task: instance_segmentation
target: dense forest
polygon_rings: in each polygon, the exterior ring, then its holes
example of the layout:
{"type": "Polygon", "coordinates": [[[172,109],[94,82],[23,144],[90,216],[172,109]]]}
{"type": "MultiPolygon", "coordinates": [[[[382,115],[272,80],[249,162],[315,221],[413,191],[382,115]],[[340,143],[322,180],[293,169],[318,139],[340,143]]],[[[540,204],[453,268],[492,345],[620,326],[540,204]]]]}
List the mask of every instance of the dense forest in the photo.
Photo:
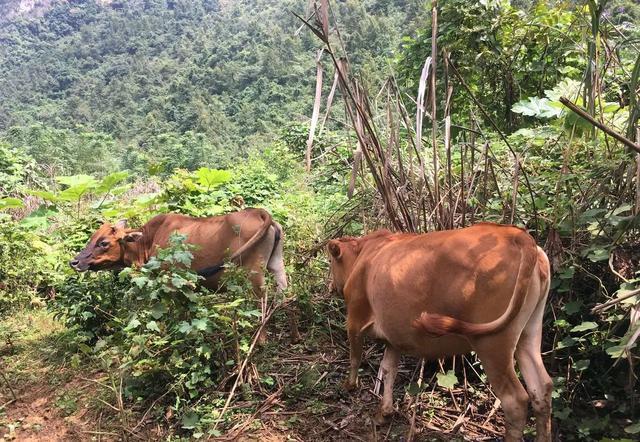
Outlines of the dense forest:
{"type": "MultiPolygon", "coordinates": [[[[371,417],[381,394],[381,342],[367,340],[358,389],[348,394],[340,386],[350,367],[344,300],[331,293],[326,243],[332,238],[363,235],[379,228],[420,233],[464,227],[483,221],[512,224],[526,229],[551,260],[552,280],[543,323],[542,356],[553,383],[553,440],[631,441],[640,437],[637,342],[640,336],[640,101],[640,5],[632,0],[391,0],[237,0],[0,0],[0,438],[7,440],[492,440],[504,433],[506,419],[476,353],[430,361],[403,355],[395,388],[395,413],[387,425],[377,427],[371,417]],[[226,262],[222,290],[208,291],[189,267],[197,251],[179,234],[149,262],[117,272],[77,272],[68,265],[102,223],[125,219],[137,228],[159,213],[178,213],[198,217],[228,214],[248,207],[264,207],[283,228],[288,289],[281,294],[269,277],[264,299],[256,300],[242,265],[226,262]],[[294,313],[303,339],[291,343],[288,316],[294,313]]],[[[525,439],[536,436],[535,420],[529,416],[525,439]]]]}

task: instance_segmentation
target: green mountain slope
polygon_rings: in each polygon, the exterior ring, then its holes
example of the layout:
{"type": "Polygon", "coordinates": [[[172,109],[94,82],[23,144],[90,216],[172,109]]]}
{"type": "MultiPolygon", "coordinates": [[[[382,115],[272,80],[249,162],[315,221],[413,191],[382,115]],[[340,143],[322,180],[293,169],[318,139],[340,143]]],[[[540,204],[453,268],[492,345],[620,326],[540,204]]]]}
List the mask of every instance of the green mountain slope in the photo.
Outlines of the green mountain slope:
{"type": "MultiPolygon", "coordinates": [[[[314,55],[318,44],[306,29],[297,32],[301,22],[291,13],[306,14],[306,0],[253,0],[231,1],[205,0],[151,0],[117,1],[78,0],[51,2],[4,2],[1,6],[8,17],[0,26],[1,58],[6,61],[0,65],[0,130],[37,124],[58,130],[102,133],[116,140],[121,152],[125,146],[143,151],[162,134],[202,134],[213,149],[241,151],[258,138],[265,138],[290,121],[308,118],[312,106],[315,75],[314,55]]],[[[334,11],[346,25],[345,40],[356,63],[383,66],[396,45],[409,10],[408,1],[339,2],[334,11]]],[[[14,130],[13,139],[24,139],[25,135],[14,130]]]]}

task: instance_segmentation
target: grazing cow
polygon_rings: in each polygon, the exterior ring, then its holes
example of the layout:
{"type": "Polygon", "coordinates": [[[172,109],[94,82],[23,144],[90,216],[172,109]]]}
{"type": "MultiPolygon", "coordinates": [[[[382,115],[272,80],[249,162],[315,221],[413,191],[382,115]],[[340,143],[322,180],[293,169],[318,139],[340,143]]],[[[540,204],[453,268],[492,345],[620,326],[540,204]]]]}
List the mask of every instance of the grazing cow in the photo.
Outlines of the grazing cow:
{"type": "Polygon", "coordinates": [[[381,365],[384,390],[380,408],[375,417],[376,423],[382,423],[387,416],[393,413],[393,387],[400,353],[433,359],[475,351],[480,359],[493,389],[503,405],[506,430],[505,441],[521,441],[530,398],[536,418],[537,441],[551,441],[551,402],[552,382],[545,369],[540,353],[543,315],[550,282],[550,270],[548,258],[527,232],[514,226],[481,223],[467,228],[423,234],[395,234],[382,230],[360,238],[346,237],[330,241],[327,246],[332,276],[332,288],[344,296],[347,312],[347,329],[350,348],[350,373],[344,387],[351,390],[357,386],[358,368],[361,362],[364,334],[385,341],[386,347],[381,365]],[[518,379],[514,367],[514,354],[527,386],[526,392],[518,379]]]}
{"type": "MultiPolygon", "coordinates": [[[[263,293],[265,266],[274,275],[278,292],[287,288],[287,280],[283,258],[282,229],[266,210],[252,208],[224,215],[204,218],[195,218],[179,214],[164,214],[156,216],[139,229],[128,229],[125,221],[120,221],[114,225],[105,223],[94,233],[85,248],[70,263],[71,267],[78,271],[95,270],[116,270],[133,265],[142,266],[155,254],[158,247],[162,248],[168,245],[170,236],[176,231],[187,236],[187,242],[198,246],[193,252],[192,268],[205,278],[202,285],[211,289],[217,288],[224,269],[223,264],[225,257],[249,270],[249,277],[256,295],[263,293]]],[[[295,340],[299,339],[296,321],[290,311],[291,337],[295,340]]]]}

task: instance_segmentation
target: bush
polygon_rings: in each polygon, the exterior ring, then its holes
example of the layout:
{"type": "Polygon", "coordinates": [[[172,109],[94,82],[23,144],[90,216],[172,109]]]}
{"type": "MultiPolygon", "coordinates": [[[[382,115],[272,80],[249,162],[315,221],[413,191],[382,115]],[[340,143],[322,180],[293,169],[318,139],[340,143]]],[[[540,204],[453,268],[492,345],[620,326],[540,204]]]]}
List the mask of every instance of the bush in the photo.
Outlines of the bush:
{"type": "Polygon", "coordinates": [[[200,277],[190,269],[193,245],[185,244],[186,236],[175,234],[171,237],[169,247],[162,249],[141,268],[124,269],[119,275],[106,272],[76,276],[68,279],[61,288],[56,308],[58,313],[64,316],[66,324],[73,327],[84,337],[85,343],[94,345],[93,351],[125,368],[129,382],[128,391],[133,395],[137,390],[145,397],[159,385],[168,386],[162,393],[172,390],[177,400],[189,401],[199,396],[216,382],[227,366],[233,367],[248,349],[253,330],[259,321],[260,311],[256,309],[249,283],[244,272],[230,265],[224,276],[225,293],[213,293],[198,285],[200,277]]]}
{"type": "Polygon", "coordinates": [[[0,214],[0,315],[15,307],[24,306],[34,297],[47,292],[56,276],[54,270],[56,259],[55,250],[38,235],[20,224],[11,221],[8,216],[0,214]]]}
{"type": "Polygon", "coordinates": [[[51,306],[57,317],[61,317],[66,326],[75,329],[79,336],[79,341],[89,344],[93,344],[99,339],[104,339],[115,333],[121,324],[119,317],[123,308],[122,301],[123,296],[130,285],[126,281],[122,281],[116,274],[109,272],[92,273],[74,274],[60,283],[57,289],[56,301],[51,306]]]}

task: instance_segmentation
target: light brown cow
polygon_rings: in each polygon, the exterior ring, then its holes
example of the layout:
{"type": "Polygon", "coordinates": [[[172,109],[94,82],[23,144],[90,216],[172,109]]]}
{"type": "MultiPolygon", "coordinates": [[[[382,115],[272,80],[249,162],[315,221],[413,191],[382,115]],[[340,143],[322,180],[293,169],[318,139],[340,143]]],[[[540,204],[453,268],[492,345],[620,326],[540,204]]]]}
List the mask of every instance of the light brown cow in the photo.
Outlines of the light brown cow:
{"type": "MultiPolygon", "coordinates": [[[[283,258],[283,242],[281,226],[264,209],[247,209],[225,215],[203,218],[195,218],[179,214],[164,214],[156,216],[139,229],[128,229],[125,220],[112,225],[108,223],[102,225],[93,235],[83,251],[70,261],[71,267],[78,271],[95,270],[115,270],[134,265],[140,266],[147,262],[156,252],[158,248],[167,247],[171,234],[178,232],[187,236],[187,242],[198,246],[193,252],[192,268],[205,278],[203,286],[213,289],[217,288],[224,269],[223,262],[226,258],[249,270],[249,277],[256,295],[263,293],[264,279],[264,266],[273,273],[278,291],[286,290],[287,282],[283,258]]],[[[290,311],[290,322],[292,339],[299,340],[296,322],[290,311]]]]}
{"type": "Polygon", "coordinates": [[[424,234],[394,234],[387,231],[379,231],[360,238],[340,238],[328,243],[333,288],[344,296],[347,310],[347,329],[350,347],[350,374],[344,385],[348,389],[356,388],[364,334],[383,340],[386,348],[381,366],[384,385],[383,399],[375,420],[380,423],[393,412],[393,386],[400,354],[409,354],[432,359],[475,351],[480,359],[494,391],[502,403],[505,415],[506,441],[521,441],[530,398],[536,418],[537,441],[549,441],[551,437],[551,398],[552,382],[545,369],[540,353],[542,320],[550,281],[549,260],[530,235],[517,227],[483,223],[468,228],[424,234]],[[527,392],[518,379],[514,367],[514,355],[527,386],[527,392]]]}

